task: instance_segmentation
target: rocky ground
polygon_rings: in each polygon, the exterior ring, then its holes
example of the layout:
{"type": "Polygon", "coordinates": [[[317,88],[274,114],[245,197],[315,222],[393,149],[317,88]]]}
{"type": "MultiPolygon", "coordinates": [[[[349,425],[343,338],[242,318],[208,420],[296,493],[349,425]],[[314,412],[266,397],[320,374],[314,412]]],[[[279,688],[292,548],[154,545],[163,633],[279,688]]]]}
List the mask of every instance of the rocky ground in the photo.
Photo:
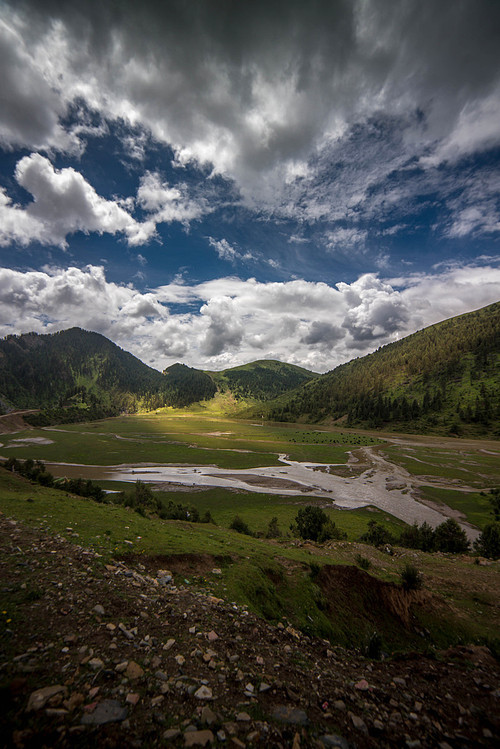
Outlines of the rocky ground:
{"type": "MultiPolygon", "coordinates": [[[[324,641],[309,638],[283,623],[273,627],[237,605],[213,597],[208,590],[195,590],[168,569],[168,559],[106,564],[97,554],[61,538],[30,530],[11,520],[0,516],[0,585],[2,604],[0,627],[1,743],[7,747],[73,746],[124,747],[172,746],[285,747],[457,747],[498,746],[500,735],[500,665],[485,647],[458,647],[431,657],[414,653],[374,662],[324,641]]],[[[217,575],[216,562],[206,575],[217,575]]]]}

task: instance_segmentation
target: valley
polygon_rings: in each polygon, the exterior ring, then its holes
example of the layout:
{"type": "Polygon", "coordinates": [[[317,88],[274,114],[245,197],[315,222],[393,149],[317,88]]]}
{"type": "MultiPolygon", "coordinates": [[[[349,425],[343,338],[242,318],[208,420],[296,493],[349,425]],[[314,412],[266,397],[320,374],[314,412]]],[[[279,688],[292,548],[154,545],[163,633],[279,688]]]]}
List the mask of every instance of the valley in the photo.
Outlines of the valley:
{"type": "Polygon", "coordinates": [[[179,413],[123,417],[89,424],[47,428],[5,436],[1,450],[4,458],[30,456],[44,461],[55,477],[82,478],[114,483],[142,481],[166,492],[179,489],[219,487],[231,490],[301,498],[297,501],[320,500],[322,506],[337,510],[352,510],[363,507],[375,507],[409,524],[426,522],[434,528],[448,517],[457,517],[472,542],[479,536],[479,529],[472,526],[463,512],[455,511],[445,503],[425,499],[425,489],[445,490],[456,499],[463,493],[477,493],[500,483],[500,447],[492,441],[458,441],[385,435],[383,440],[372,434],[321,429],[312,430],[300,425],[284,427],[202,417],[185,410],[179,413]],[[85,453],[88,462],[76,461],[85,453]],[[54,459],[56,455],[65,457],[64,461],[54,459]]]}

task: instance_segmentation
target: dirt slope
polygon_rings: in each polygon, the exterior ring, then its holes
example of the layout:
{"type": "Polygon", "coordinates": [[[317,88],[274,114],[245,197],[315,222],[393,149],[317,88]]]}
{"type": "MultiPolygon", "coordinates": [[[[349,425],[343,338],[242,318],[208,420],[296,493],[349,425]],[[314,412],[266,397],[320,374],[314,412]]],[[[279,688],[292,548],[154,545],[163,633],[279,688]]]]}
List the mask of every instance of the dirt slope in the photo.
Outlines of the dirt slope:
{"type": "Polygon", "coordinates": [[[220,746],[305,747],[427,747],[496,746],[500,735],[500,668],[487,649],[462,647],[445,652],[438,658],[410,654],[397,660],[374,661],[299,633],[284,624],[274,627],[241,608],[186,586],[177,576],[175,585],[169,570],[121,561],[105,566],[94,552],[0,517],[1,660],[0,667],[0,739],[6,747],[79,747],[220,746]]]}

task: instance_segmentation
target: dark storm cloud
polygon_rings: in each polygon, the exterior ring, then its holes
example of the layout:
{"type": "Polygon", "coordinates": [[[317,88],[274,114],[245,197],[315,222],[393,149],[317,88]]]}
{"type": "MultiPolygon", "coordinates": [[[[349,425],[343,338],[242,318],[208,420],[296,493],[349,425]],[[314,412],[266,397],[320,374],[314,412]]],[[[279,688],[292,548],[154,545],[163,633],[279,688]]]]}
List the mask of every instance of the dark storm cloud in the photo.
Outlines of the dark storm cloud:
{"type": "Polygon", "coordinates": [[[339,327],[326,322],[313,321],[307,334],[301,338],[301,342],[310,345],[323,344],[327,346],[330,346],[343,338],[347,333],[339,327]]]}
{"type": "MultiPolygon", "coordinates": [[[[341,135],[349,124],[382,111],[394,117],[407,112],[420,112],[419,126],[408,131],[407,139],[425,140],[428,149],[441,144],[441,158],[478,146],[477,139],[492,142],[491,128],[475,125],[476,135],[472,134],[467,118],[469,109],[480,112],[483,120],[494,118],[500,80],[499,53],[500,4],[486,0],[380,0],[371,3],[357,0],[246,2],[191,0],[168,0],[164,2],[63,2],[34,0],[12,4],[27,50],[37,49],[35,57],[42,66],[43,51],[56,62],[61,101],[47,104],[47,96],[40,103],[41,133],[55,130],[52,121],[65,101],[79,94],[109,117],[128,117],[151,128],[156,137],[171,142],[181,160],[193,159],[212,162],[218,170],[237,177],[244,185],[285,162],[293,177],[295,161],[308,158],[312,150],[341,135]]],[[[6,55],[8,70],[14,64],[6,55]]]]}

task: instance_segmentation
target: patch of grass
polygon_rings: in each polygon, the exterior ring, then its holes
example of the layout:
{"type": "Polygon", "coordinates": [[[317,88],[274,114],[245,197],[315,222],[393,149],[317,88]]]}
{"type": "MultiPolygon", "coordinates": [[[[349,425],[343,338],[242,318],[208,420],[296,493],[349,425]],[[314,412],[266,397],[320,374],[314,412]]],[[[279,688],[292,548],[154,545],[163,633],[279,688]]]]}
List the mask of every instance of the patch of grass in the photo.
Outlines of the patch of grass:
{"type": "Polygon", "coordinates": [[[445,504],[449,507],[462,513],[469,522],[482,530],[486,524],[493,521],[492,507],[487,497],[479,492],[463,492],[455,490],[444,489],[432,487],[422,487],[420,490],[423,497],[434,502],[445,504]]]}
{"type": "MultiPolygon", "coordinates": [[[[219,526],[143,518],[125,507],[111,504],[100,504],[56,490],[34,485],[19,477],[0,469],[0,508],[7,516],[64,536],[71,542],[94,548],[102,555],[99,564],[132,551],[136,558],[149,556],[183,554],[223,556],[230,561],[223,565],[221,577],[209,576],[202,586],[227,600],[246,604],[254,611],[271,619],[288,621],[307,632],[345,643],[346,631],[355,645],[362,647],[374,627],[351,618],[348,599],[345,611],[338,611],[332,618],[328,613],[328,601],[310,575],[311,567],[329,564],[355,564],[357,555],[369,558],[374,575],[397,582],[401,563],[400,553],[415,563],[425,576],[426,588],[445,600],[435,613],[424,612],[421,627],[431,629],[431,641],[445,644],[464,638],[494,638],[500,624],[500,601],[499,562],[487,567],[475,565],[470,557],[453,558],[404,550],[391,557],[375,549],[350,541],[333,542],[326,545],[307,543],[298,546],[294,539],[268,540],[241,535],[225,527],[221,519],[226,512],[227,527],[236,513],[254,530],[265,530],[271,517],[277,517],[282,528],[287,528],[286,519],[295,517],[297,509],[295,498],[244,494],[219,489],[196,493],[179,492],[178,501],[196,503],[200,510],[211,510],[219,526]],[[473,598],[479,591],[491,592],[491,605],[473,598]],[[263,514],[259,525],[255,520],[263,514]]],[[[368,510],[354,512],[327,510],[327,514],[354,539],[358,537],[370,518],[391,522],[386,515],[368,510]]],[[[402,644],[401,633],[384,633],[384,642],[402,644]]],[[[408,644],[425,646],[430,640],[408,638],[408,644]]],[[[36,594],[36,580],[32,579],[27,589],[29,595],[36,594]]],[[[164,493],[173,499],[176,493],[164,493]]]]}

